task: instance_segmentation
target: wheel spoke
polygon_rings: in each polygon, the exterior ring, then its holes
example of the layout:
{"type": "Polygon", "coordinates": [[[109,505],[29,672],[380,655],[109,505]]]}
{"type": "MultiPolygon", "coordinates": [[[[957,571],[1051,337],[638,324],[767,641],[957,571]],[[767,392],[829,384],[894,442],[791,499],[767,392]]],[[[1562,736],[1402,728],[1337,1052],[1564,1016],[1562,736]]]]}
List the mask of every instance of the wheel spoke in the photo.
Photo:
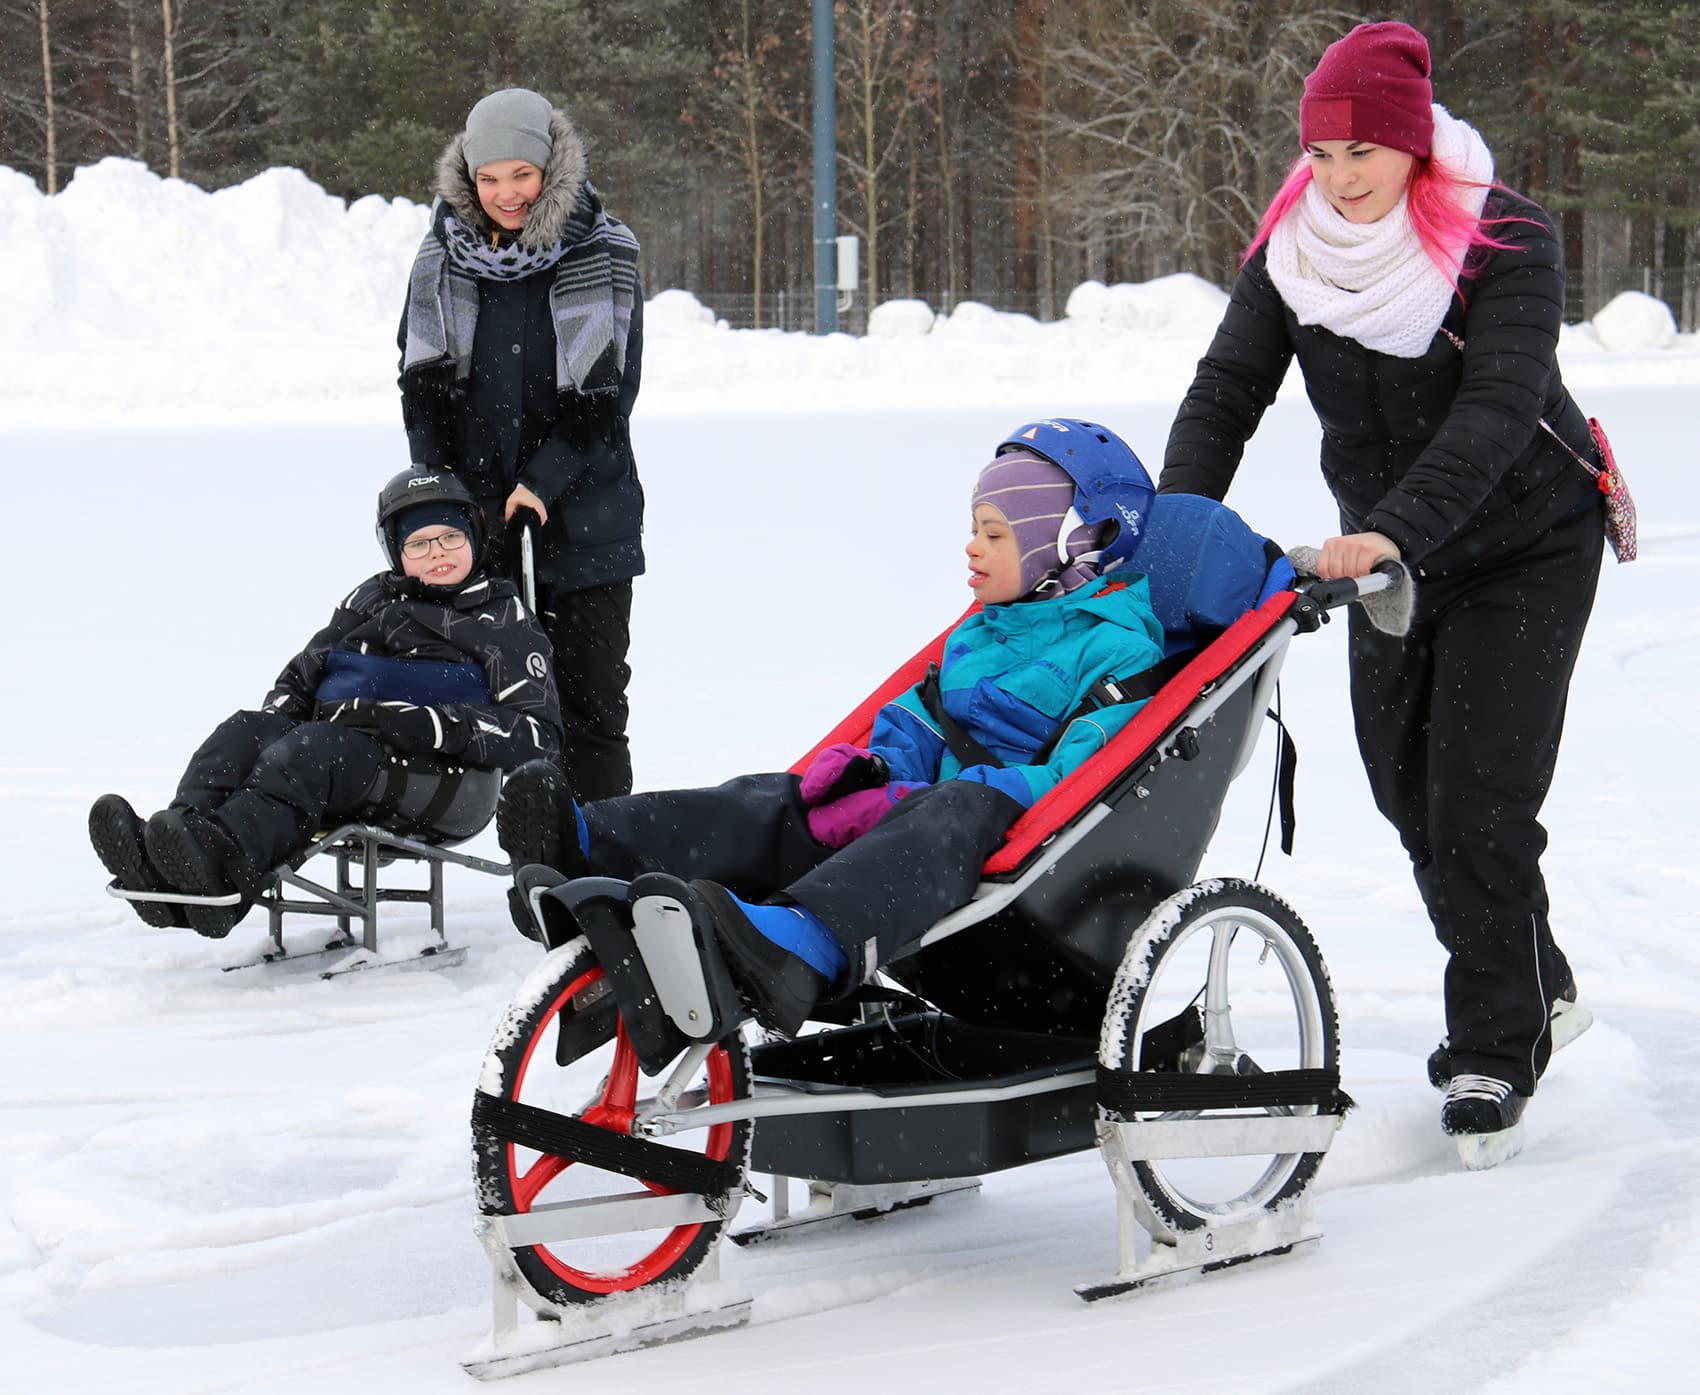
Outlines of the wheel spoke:
{"type": "Polygon", "coordinates": [[[1229,975],[1230,955],[1237,925],[1225,920],[1213,926],[1207,981],[1205,987],[1204,1027],[1206,1050],[1211,1067],[1233,1071],[1239,1053],[1235,1041],[1229,997],[1229,975]]]}

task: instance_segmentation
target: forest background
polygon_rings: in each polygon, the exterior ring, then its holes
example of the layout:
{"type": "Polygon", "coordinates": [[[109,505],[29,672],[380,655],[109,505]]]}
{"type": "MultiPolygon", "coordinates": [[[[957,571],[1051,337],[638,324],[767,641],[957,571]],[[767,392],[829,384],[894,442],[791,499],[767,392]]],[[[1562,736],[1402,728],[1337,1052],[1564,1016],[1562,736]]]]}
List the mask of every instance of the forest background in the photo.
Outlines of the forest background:
{"type": "MultiPolygon", "coordinates": [[[[861,289],[840,327],[858,330],[871,304],[914,296],[946,312],[965,299],[1054,319],[1080,281],[1141,281],[1187,271],[1226,287],[1259,214],[1297,154],[1297,104],[1303,79],[1327,44],[1361,19],[1403,17],[1430,37],[1438,98],[1481,131],[1496,156],[1496,177],[1540,200],[1560,223],[1570,275],[1569,319],[1582,320],[1624,288],[1664,298],[1683,329],[1694,329],[1700,280],[1700,0],[1410,0],[1391,16],[1307,0],[1007,0],[837,0],[839,230],[861,237],[861,289]]],[[[733,324],[813,327],[811,0],[36,0],[0,0],[0,159],[54,193],[79,166],[115,154],[214,190],[276,165],[297,166],[334,195],[427,198],[433,160],[477,97],[498,86],[532,86],[568,108],[586,135],[594,183],[641,238],[646,288],[686,287],[733,324]]]]}

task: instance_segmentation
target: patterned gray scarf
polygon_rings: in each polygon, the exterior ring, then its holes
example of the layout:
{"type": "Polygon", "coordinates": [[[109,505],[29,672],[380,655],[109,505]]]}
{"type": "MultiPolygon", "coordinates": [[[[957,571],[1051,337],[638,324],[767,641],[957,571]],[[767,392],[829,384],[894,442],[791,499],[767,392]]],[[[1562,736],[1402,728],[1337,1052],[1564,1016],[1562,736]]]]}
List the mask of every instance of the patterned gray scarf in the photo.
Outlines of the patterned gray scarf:
{"type": "Polygon", "coordinates": [[[403,373],[452,361],[457,383],[468,379],[478,312],[480,280],[511,281],[554,268],[550,300],[556,335],[556,388],[588,395],[618,392],[623,376],[637,282],[638,241],[628,228],[605,212],[598,195],[587,180],[559,241],[552,246],[530,250],[514,240],[491,246],[454,216],[441,198],[433,203],[431,227],[418,251],[410,278],[403,373]]]}

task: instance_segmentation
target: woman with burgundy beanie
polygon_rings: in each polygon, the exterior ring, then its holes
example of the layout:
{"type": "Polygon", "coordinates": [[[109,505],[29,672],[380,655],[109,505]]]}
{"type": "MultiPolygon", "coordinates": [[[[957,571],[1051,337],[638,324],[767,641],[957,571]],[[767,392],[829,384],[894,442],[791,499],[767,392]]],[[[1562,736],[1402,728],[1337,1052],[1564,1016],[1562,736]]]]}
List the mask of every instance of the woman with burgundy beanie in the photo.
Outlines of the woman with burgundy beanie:
{"type": "Polygon", "coordinates": [[[1555,356],[1565,294],[1561,250],[1546,212],[1493,180],[1493,160],[1479,133],[1432,101],[1429,46],[1415,28],[1393,22],[1360,25],[1330,47],[1306,81],[1299,114],[1303,154],[1265,213],[1243,262],[1226,313],[1171,429],[1159,489],[1222,497],[1295,355],[1322,429],[1321,470],[1340,508],[1341,534],[1323,543],[1318,569],[1324,577],[1362,576],[1386,558],[1402,562],[1416,577],[1416,615],[1406,636],[1387,636],[1351,615],[1350,676],[1357,741],[1378,808],[1399,832],[1436,934],[1450,956],[1443,981],[1447,1034],[1428,1061],[1430,1081],[1446,1092],[1441,1121],[1468,1166],[1488,1166],[1520,1148],[1520,1119],[1552,1052],[1588,1025],[1568,963],[1552,937],[1540,860],[1547,838],[1538,816],[1555,767],[1570,678],[1594,598],[1604,535],[1600,493],[1570,451],[1596,458],[1588,423],[1563,386],[1555,356]]]}

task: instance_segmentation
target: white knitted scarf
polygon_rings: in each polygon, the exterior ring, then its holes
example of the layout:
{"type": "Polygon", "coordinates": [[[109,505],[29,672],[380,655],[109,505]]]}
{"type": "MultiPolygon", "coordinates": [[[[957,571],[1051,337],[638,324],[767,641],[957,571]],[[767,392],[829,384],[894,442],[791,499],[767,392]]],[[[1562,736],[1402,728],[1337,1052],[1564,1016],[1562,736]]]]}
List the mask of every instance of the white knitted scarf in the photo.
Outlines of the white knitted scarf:
{"type": "MultiPolygon", "coordinates": [[[[1313,180],[1268,237],[1267,265],[1273,284],[1302,325],[1318,325],[1375,351],[1403,358],[1418,358],[1428,350],[1455,294],[1453,283],[1424,251],[1409,220],[1406,198],[1375,223],[1352,223],[1334,209],[1313,180]]],[[[1460,204],[1475,217],[1480,217],[1493,176],[1492,155],[1475,128],[1434,105],[1433,159],[1469,183],[1460,191],[1460,204]]],[[[1466,246],[1450,249],[1455,265],[1461,265],[1466,246]]]]}

